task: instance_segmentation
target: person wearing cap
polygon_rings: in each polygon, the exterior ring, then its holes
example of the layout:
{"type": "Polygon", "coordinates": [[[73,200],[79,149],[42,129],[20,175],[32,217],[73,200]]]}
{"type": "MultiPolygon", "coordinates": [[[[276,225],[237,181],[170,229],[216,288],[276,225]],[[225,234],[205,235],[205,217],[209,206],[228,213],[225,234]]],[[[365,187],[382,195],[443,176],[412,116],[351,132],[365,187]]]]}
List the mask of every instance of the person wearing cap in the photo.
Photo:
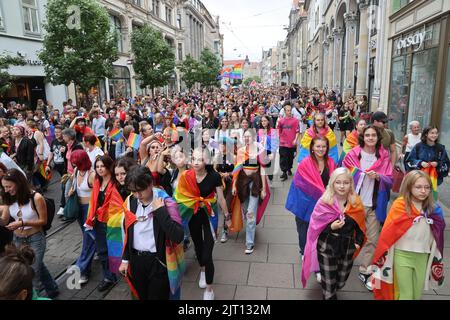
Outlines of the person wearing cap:
{"type": "Polygon", "coordinates": [[[382,135],[382,139],[381,142],[384,148],[390,152],[390,159],[393,166],[394,166],[397,160],[397,150],[395,136],[392,130],[385,127],[388,121],[387,115],[382,111],[377,111],[372,115],[372,119],[373,123],[380,131],[382,135]]]}

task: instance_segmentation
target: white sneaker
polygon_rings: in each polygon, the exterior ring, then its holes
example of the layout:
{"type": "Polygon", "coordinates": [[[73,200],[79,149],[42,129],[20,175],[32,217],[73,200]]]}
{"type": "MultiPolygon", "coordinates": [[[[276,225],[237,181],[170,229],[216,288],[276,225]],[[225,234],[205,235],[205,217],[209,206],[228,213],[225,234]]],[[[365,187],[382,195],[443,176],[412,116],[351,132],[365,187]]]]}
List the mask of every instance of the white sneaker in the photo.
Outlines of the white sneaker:
{"type": "Polygon", "coordinates": [[[215,297],[214,294],[213,290],[209,291],[206,290],[204,291],[203,300],[214,300],[215,297]]]}
{"type": "Polygon", "coordinates": [[[79,282],[80,285],[83,284],[87,283],[89,280],[90,279],[86,276],[81,276],[78,282],[79,282]]]}
{"type": "Polygon", "coordinates": [[[64,215],[64,209],[65,208],[61,207],[60,208],[56,214],[60,216],[63,215],[64,215]]]}
{"type": "Polygon", "coordinates": [[[207,287],[206,280],[205,272],[203,271],[201,271],[200,276],[199,284],[199,288],[204,289],[207,287]]]}
{"type": "Polygon", "coordinates": [[[223,231],[222,233],[221,240],[220,238],[221,243],[223,243],[227,242],[228,238],[228,236],[227,232],[223,231]]]}
{"type": "Polygon", "coordinates": [[[245,254],[252,254],[254,251],[254,246],[252,245],[250,245],[246,247],[245,254]]]}
{"type": "Polygon", "coordinates": [[[320,273],[316,273],[316,279],[319,284],[321,284],[321,274],[320,273]]]}

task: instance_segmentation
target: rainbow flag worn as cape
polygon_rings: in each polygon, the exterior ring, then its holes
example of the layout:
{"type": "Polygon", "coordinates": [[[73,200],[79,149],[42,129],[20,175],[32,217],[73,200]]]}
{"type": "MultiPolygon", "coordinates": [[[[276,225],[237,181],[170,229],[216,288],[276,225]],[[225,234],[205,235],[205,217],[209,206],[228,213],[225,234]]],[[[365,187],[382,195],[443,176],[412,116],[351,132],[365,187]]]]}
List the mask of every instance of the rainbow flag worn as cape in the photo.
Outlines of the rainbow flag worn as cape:
{"type": "Polygon", "coordinates": [[[355,130],[350,133],[350,135],[344,140],[343,145],[343,147],[342,152],[340,156],[338,165],[341,166],[342,164],[342,162],[346,155],[347,154],[355,147],[358,145],[359,145],[358,138],[359,134],[357,130],[355,130]]]}
{"type": "MultiPolygon", "coordinates": [[[[309,223],[311,214],[317,202],[325,191],[325,187],[323,184],[317,165],[311,156],[308,156],[302,160],[298,166],[288,194],[285,206],[287,210],[291,212],[300,219],[309,223]]],[[[330,177],[332,173],[336,168],[336,164],[333,159],[328,158],[327,166],[329,170],[330,177]]]]}
{"type": "Polygon", "coordinates": [[[427,266],[427,274],[425,284],[425,290],[432,288],[436,288],[444,283],[444,270],[443,259],[445,222],[442,209],[438,205],[430,212],[421,214],[411,203],[409,216],[406,211],[406,204],[404,198],[400,197],[394,201],[382,229],[374,255],[373,262],[375,269],[372,280],[374,297],[378,300],[396,300],[400,297],[397,287],[394,266],[394,251],[396,242],[407,232],[412,225],[422,219],[427,219],[427,223],[430,227],[434,239],[428,261],[427,266]]]}
{"type": "Polygon", "coordinates": [[[378,184],[378,190],[373,190],[377,192],[377,201],[375,207],[376,217],[382,224],[386,218],[387,212],[387,207],[390,196],[390,192],[393,182],[393,168],[390,160],[389,153],[382,145],[379,151],[380,157],[368,170],[362,170],[360,160],[361,150],[362,150],[360,146],[356,146],[346,155],[343,161],[343,166],[349,169],[353,177],[355,186],[355,190],[359,195],[364,179],[369,179],[366,175],[367,172],[374,171],[380,176],[380,181],[375,181],[375,188],[378,184]]]}
{"type": "Polygon", "coordinates": [[[104,217],[104,221],[99,221],[106,223],[107,227],[106,237],[108,250],[108,254],[109,268],[112,273],[117,273],[122,259],[123,242],[122,233],[122,221],[124,212],[123,201],[113,182],[109,183],[105,191],[105,198],[102,206],[97,208],[101,182],[97,179],[95,179],[88,210],[88,216],[86,222],[87,225],[92,226],[94,225],[94,219],[97,214],[104,217]]]}
{"type": "Polygon", "coordinates": [[[142,140],[142,136],[138,134],[132,133],[131,132],[127,141],[127,145],[131,147],[136,150],[139,150],[139,146],[140,146],[142,140]]]}
{"type": "MultiPolygon", "coordinates": [[[[186,265],[184,257],[184,251],[182,242],[178,244],[166,238],[166,266],[168,274],[171,295],[174,295],[180,289],[182,278],[186,269],[186,265]]],[[[152,188],[154,198],[162,198],[164,201],[166,209],[171,219],[180,225],[183,223],[179,213],[177,204],[164,190],[157,188],[152,188]]],[[[127,244],[128,234],[129,228],[137,221],[135,213],[131,212],[129,208],[129,200],[131,196],[129,196],[124,203],[125,219],[125,231],[126,235],[123,247],[125,248],[127,244]]],[[[133,280],[129,267],[126,279],[133,295],[139,299],[137,292],[134,287],[133,280]]]]}
{"type": "Polygon", "coordinates": [[[208,215],[213,235],[216,236],[218,225],[218,216],[217,200],[214,191],[206,197],[201,197],[199,188],[197,183],[195,171],[191,169],[183,172],[180,177],[179,181],[174,193],[174,198],[177,203],[181,217],[183,220],[183,226],[186,228],[190,220],[193,215],[198,213],[199,209],[204,209],[208,215]]]}
{"type": "Polygon", "coordinates": [[[121,129],[116,129],[118,128],[111,130],[108,135],[111,139],[117,142],[118,141],[123,137],[123,134],[121,129]]]}
{"type": "MultiPolygon", "coordinates": [[[[365,223],[365,211],[360,198],[357,196],[353,205],[350,201],[344,211],[345,212],[341,212],[339,205],[336,199],[334,199],[334,204],[332,205],[325,203],[321,198],[317,203],[311,216],[307,234],[307,242],[306,242],[304,258],[302,264],[301,280],[303,287],[305,287],[311,272],[315,272],[320,270],[319,266],[317,250],[317,242],[320,235],[327,226],[338,219],[343,219],[345,215],[351,217],[358,225],[361,231],[365,234],[366,230],[365,223]]],[[[352,257],[356,258],[358,252],[352,257]]]]}
{"type": "Polygon", "coordinates": [[[432,182],[432,186],[431,184],[434,200],[437,201],[438,199],[438,192],[437,187],[438,187],[437,183],[438,177],[436,168],[430,166],[427,168],[423,168],[420,170],[428,174],[432,182]]]}
{"type": "Polygon", "coordinates": [[[333,159],[337,164],[339,159],[338,151],[335,134],[329,127],[321,128],[319,134],[315,132],[313,126],[306,131],[301,140],[298,158],[299,163],[305,158],[309,155],[309,150],[311,142],[316,136],[320,136],[328,138],[329,143],[329,151],[328,156],[333,159]]]}

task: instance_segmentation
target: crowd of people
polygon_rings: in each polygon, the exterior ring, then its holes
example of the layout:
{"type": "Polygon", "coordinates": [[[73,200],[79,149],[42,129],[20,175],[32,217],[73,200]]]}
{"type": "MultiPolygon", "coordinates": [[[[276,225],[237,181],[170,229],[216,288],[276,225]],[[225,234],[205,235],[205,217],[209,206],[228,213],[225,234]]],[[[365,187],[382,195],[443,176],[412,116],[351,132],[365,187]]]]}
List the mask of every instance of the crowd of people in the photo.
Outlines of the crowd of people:
{"type": "Polygon", "coordinates": [[[62,220],[77,221],[82,232],[82,249],[76,264],[80,271],[80,285],[90,281],[92,261],[96,255],[101,263],[103,278],[97,287],[100,292],[110,289],[122,275],[129,284],[133,297],[140,299],[179,299],[182,276],[185,268],[184,253],[193,244],[200,271],[199,287],[204,289],[203,300],[214,300],[214,269],[213,252],[216,241],[227,242],[229,233],[245,232],[244,254],[252,254],[255,249],[256,227],[263,217],[270,198],[274,178],[283,182],[293,175],[285,207],[295,215],[302,266],[302,282],[304,287],[312,272],[321,285],[324,299],[337,299],[337,291],[343,288],[358,254],[362,254],[358,277],[377,299],[420,299],[422,290],[432,282],[443,284],[442,274],[434,272],[442,267],[444,219],[437,201],[437,188],[448,174],[450,162],[445,147],[438,142],[439,129],[429,125],[421,132],[420,123],[412,121],[399,155],[394,134],[388,127],[388,116],[380,110],[369,114],[367,99],[343,98],[331,91],[293,87],[197,91],[181,94],[147,96],[94,103],[87,108],[78,108],[69,100],[59,109],[41,100],[32,108],[12,102],[5,107],[0,103],[4,116],[0,121],[0,149],[1,203],[0,232],[0,299],[37,299],[41,282],[48,298],[58,297],[59,289],[44,263],[46,243],[45,233],[50,226],[52,217],[48,200],[43,196],[51,179],[61,179],[60,206],[56,214],[62,220]],[[394,170],[405,170],[399,197],[389,206],[394,170]],[[15,272],[14,277],[6,280],[6,272],[15,272]],[[292,173],[295,157],[298,163],[296,172],[292,173]]]}

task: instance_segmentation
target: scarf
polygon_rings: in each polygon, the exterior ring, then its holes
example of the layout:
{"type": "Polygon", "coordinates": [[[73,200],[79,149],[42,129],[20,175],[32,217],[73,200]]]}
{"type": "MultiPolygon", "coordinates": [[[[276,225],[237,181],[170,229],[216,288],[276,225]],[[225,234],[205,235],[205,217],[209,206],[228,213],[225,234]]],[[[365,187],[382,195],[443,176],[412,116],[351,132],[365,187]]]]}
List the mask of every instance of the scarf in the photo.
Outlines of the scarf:
{"type": "Polygon", "coordinates": [[[379,149],[380,158],[368,169],[364,171],[361,169],[360,158],[362,148],[358,146],[352,149],[345,157],[342,165],[349,169],[353,177],[356,192],[359,193],[367,172],[374,171],[381,177],[378,185],[376,206],[375,204],[376,217],[382,223],[385,221],[387,213],[387,207],[390,196],[390,192],[393,182],[392,174],[393,170],[388,151],[382,147],[379,149]]]}
{"type": "MultiPolygon", "coordinates": [[[[414,205],[411,205],[411,215],[406,214],[406,204],[404,198],[400,197],[393,203],[380,235],[377,247],[374,254],[373,263],[375,266],[375,270],[373,279],[374,283],[374,297],[378,300],[395,300],[396,284],[394,280],[394,254],[395,244],[409,229],[417,219],[423,218],[414,205]]],[[[425,216],[431,222],[430,227],[434,238],[427,266],[427,276],[425,282],[425,290],[428,290],[430,286],[434,288],[443,284],[444,280],[443,269],[444,271],[443,259],[445,222],[443,216],[443,211],[438,205],[432,211],[425,216]]]]}
{"type": "MultiPolygon", "coordinates": [[[[339,219],[343,219],[344,215],[351,217],[356,222],[363,233],[365,234],[365,212],[360,198],[356,197],[354,205],[350,201],[344,211],[344,212],[341,211],[337,200],[334,198],[334,204],[330,205],[324,202],[320,199],[316,205],[312,214],[307,234],[307,240],[305,250],[304,259],[302,263],[302,267],[301,280],[304,288],[311,272],[320,271],[317,255],[317,244],[319,236],[326,228],[329,224],[339,219]]],[[[354,260],[359,252],[355,252],[353,258],[354,260]]]]}
{"type": "MultiPolygon", "coordinates": [[[[299,164],[290,188],[285,205],[286,209],[293,213],[297,217],[304,221],[309,221],[315,205],[325,191],[325,186],[324,186],[318,169],[316,164],[310,155],[303,160],[299,164]]],[[[327,165],[329,172],[330,177],[332,173],[336,168],[336,165],[333,159],[329,158],[328,159],[327,165]]]]}
{"type": "Polygon", "coordinates": [[[305,158],[309,155],[310,144],[314,138],[319,136],[327,138],[329,142],[329,149],[328,156],[333,159],[337,164],[339,159],[337,144],[335,135],[331,128],[327,127],[322,128],[318,134],[315,132],[313,126],[306,131],[301,140],[298,158],[299,163],[305,158]]]}
{"type": "MultiPolygon", "coordinates": [[[[178,244],[166,239],[166,248],[165,252],[166,256],[166,265],[168,276],[171,294],[174,295],[176,291],[180,288],[183,274],[184,274],[186,267],[184,256],[183,244],[178,244]]],[[[164,190],[157,188],[153,188],[153,194],[154,198],[162,198],[164,201],[166,210],[169,212],[170,218],[179,224],[182,224],[182,220],[179,213],[177,204],[164,190]]],[[[130,195],[124,203],[124,209],[125,213],[124,217],[125,237],[123,248],[126,248],[128,236],[129,228],[137,222],[135,213],[131,212],[129,208],[129,203],[130,195]]],[[[130,269],[129,267],[126,279],[132,293],[135,297],[139,299],[137,292],[134,287],[130,269]]]]}

